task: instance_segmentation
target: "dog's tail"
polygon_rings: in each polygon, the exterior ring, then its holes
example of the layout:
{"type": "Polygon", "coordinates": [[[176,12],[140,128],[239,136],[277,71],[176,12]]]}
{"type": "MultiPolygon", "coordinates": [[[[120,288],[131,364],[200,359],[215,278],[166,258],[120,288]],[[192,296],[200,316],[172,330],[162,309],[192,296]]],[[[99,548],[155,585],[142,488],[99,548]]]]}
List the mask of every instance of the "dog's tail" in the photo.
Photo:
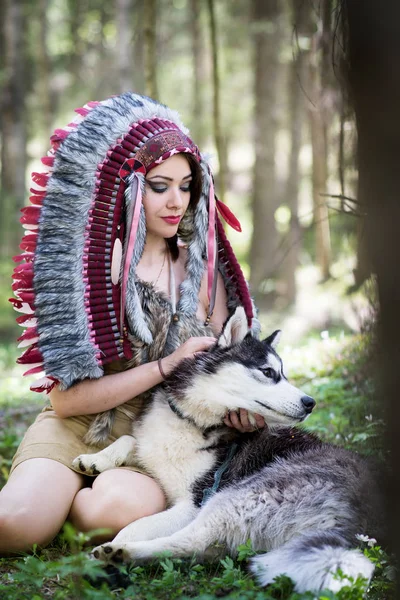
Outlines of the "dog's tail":
{"type": "Polygon", "coordinates": [[[97,415],[91,424],[83,439],[84,443],[101,447],[105,445],[106,441],[112,430],[115,418],[115,409],[110,409],[97,415]]]}
{"type": "Polygon", "coordinates": [[[349,549],[348,544],[341,535],[335,532],[321,531],[321,532],[299,536],[279,548],[252,558],[250,567],[261,585],[265,586],[272,582],[278,575],[285,575],[291,578],[295,585],[295,590],[300,593],[307,591],[317,592],[326,589],[336,592],[360,576],[366,580],[365,587],[367,587],[374,570],[374,565],[359,550],[349,549]]]}

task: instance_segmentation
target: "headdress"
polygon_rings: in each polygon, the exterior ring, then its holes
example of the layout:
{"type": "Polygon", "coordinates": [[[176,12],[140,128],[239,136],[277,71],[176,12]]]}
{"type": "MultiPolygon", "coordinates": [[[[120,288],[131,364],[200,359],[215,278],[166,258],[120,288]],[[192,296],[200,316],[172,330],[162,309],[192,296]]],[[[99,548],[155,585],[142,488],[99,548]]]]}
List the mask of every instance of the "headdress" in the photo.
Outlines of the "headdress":
{"type": "Polygon", "coordinates": [[[16,310],[23,313],[16,321],[26,329],[19,339],[21,346],[29,347],[17,361],[30,367],[25,374],[40,373],[40,379],[30,387],[37,391],[49,391],[58,381],[63,390],[82,379],[101,377],[104,365],[118,358],[131,357],[127,331],[147,345],[152,342],[152,335],[143,317],[135,285],[135,270],[143,252],[146,234],[145,215],[141,200],[145,174],[153,167],[174,154],[184,152],[193,155],[201,166],[203,175],[201,196],[195,207],[191,203],[179,226],[178,235],[187,246],[186,278],[181,285],[177,311],[188,314],[196,314],[199,290],[206,260],[208,272],[209,317],[212,312],[218,269],[223,276],[228,296],[228,308],[233,309],[240,303],[245,309],[250,327],[253,322],[253,307],[245,280],[216,212],[216,207],[229,224],[240,229],[239,223],[227,208],[215,198],[211,171],[175,112],[149,98],[131,93],[126,93],[101,102],[91,102],[76,110],[79,116],[64,129],[56,129],[51,139],[51,149],[42,160],[46,173],[32,173],[30,205],[22,209],[21,221],[26,231],[20,246],[24,253],[15,259],[21,263],[14,269],[13,286],[15,297],[11,300],[16,310]]]}

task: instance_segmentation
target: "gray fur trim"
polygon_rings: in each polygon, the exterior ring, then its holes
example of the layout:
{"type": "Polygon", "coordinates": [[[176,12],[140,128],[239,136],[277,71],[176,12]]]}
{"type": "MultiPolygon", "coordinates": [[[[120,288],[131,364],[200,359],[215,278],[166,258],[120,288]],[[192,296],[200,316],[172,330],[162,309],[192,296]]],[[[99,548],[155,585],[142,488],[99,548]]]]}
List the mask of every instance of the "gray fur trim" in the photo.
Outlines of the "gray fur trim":
{"type": "MultiPolygon", "coordinates": [[[[201,165],[203,172],[203,183],[201,195],[193,215],[192,228],[192,234],[188,241],[188,249],[186,267],[186,279],[180,284],[180,298],[177,307],[178,312],[186,314],[195,314],[197,309],[199,292],[203,275],[206,267],[205,264],[207,244],[208,222],[209,178],[210,176],[208,167],[202,160],[201,165]]],[[[187,229],[189,224],[184,224],[187,229]]]]}
{"type": "MultiPolygon", "coordinates": [[[[144,319],[143,311],[140,303],[135,283],[136,281],[136,268],[142,256],[145,244],[146,236],[146,223],[144,207],[142,206],[140,212],[139,220],[129,273],[128,277],[126,293],[126,313],[131,333],[147,344],[151,344],[153,340],[152,335],[144,319]]],[[[145,179],[143,175],[139,174],[132,174],[130,177],[130,182],[125,193],[127,212],[127,231],[129,233],[134,211],[135,205],[131,188],[133,178],[138,177],[140,181],[142,194],[145,194],[145,179]]],[[[125,238],[124,259],[122,263],[122,269],[125,260],[126,252],[126,248],[128,241],[128,234],[125,238]]]]}

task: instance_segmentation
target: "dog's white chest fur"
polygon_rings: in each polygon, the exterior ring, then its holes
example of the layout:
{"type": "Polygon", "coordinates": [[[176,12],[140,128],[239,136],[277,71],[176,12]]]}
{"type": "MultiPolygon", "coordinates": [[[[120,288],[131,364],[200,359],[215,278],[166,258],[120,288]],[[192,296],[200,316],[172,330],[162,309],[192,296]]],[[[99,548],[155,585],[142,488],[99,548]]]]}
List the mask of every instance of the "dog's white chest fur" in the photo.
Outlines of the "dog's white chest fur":
{"type": "Polygon", "coordinates": [[[190,490],[193,483],[204,473],[213,467],[215,460],[213,451],[205,449],[214,443],[210,438],[206,440],[201,432],[189,422],[180,418],[173,412],[165,401],[156,398],[151,409],[141,420],[140,426],[133,433],[137,442],[136,451],[136,456],[140,464],[161,483],[170,504],[190,496],[190,490]]]}

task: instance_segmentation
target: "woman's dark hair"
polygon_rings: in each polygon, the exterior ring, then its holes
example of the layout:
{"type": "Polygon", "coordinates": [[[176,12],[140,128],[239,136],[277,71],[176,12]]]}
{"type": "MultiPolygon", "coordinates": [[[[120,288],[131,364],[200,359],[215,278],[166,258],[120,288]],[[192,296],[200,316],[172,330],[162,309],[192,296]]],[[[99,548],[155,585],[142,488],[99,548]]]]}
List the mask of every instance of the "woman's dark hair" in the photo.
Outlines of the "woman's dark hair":
{"type": "MultiPolygon", "coordinates": [[[[196,206],[200,198],[202,187],[202,181],[203,179],[201,166],[194,156],[188,153],[182,153],[190,166],[192,178],[190,186],[190,204],[193,209],[196,206]]],[[[166,239],[166,242],[170,252],[171,257],[174,262],[179,258],[178,236],[176,235],[166,239]]]]}

